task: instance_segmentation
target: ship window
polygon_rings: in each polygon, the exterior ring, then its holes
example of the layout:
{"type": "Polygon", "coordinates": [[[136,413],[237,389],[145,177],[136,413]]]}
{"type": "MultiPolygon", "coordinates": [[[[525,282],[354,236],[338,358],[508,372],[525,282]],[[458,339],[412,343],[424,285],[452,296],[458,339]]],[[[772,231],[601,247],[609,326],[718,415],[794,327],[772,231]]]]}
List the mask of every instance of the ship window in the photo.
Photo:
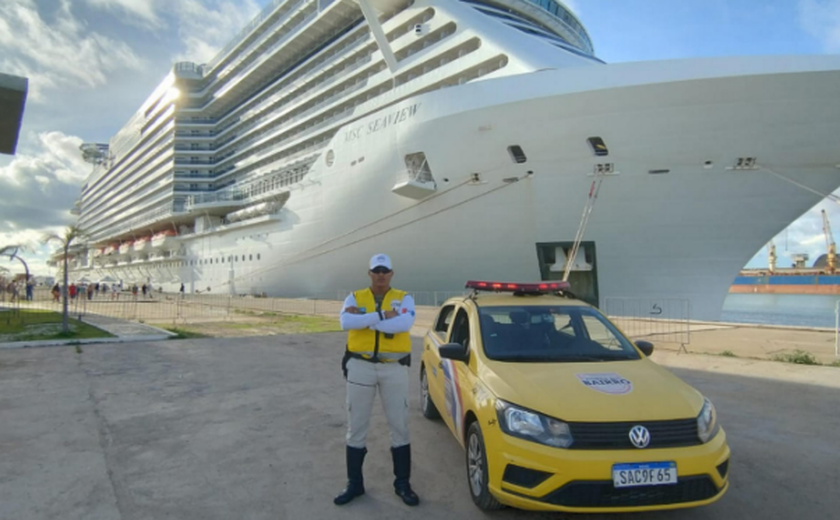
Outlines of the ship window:
{"type": "Polygon", "coordinates": [[[588,142],[593,151],[596,156],[607,156],[609,152],[607,147],[605,143],[601,137],[591,137],[587,139],[588,142]]]}
{"type": "Polygon", "coordinates": [[[236,262],[240,262],[239,261],[238,255],[237,255],[234,257],[236,262]]]}
{"type": "Polygon", "coordinates": [[[524,163],[528,160],[522,148],[518,145],[512,145],[508,147],[508,151],[511,157],[515,163],[524,163]]]}
{"type": "Polygon", "coordinates": [[[257,256],[257,260],[260,260],[261,258],[261,256],[258,252],[257,256]]]}
{"type": "Polygon", "coordinates": [[[249,261],[252,261],[253,259],[252,255],[249,255],[249,261]]]}

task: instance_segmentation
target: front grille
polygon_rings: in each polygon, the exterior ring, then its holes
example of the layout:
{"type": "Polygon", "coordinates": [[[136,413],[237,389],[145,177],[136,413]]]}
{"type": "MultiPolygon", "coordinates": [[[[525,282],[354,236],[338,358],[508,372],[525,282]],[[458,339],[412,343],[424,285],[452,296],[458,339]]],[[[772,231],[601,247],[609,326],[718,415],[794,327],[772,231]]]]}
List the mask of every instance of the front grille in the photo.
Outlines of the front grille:
{"type": "Polygon", "coordinates": [[[719,491],[708,476],[703,476],[680,477],[679,483],[671,485],[651,486],[624,488],[615,488],[612,481],[577,481],[571,482],[541,499],[541,501],[556,505],[571,507],[621,507],[644,506],[673,504],[693,502],[713,498],[719,491]]]}
{"type": "Polygon", "coordinates": [[[511,464],[508,464],[505,469],[503,477],[503,481],[525,488],[531,488],[535,487],[547,479],[552,474],[536,470],[526,468],[511,464]]]}
{"type": "Polygon", "coordinates": [[[640,425],[646,427],[650,434],[650,442],[647,448],[666,448],[692,446],[702,444],[698,436],[696,419],[684,419],[680,420],[598,423],[568,423],[574,440],[571,449],[637,449],[630,441],[629,433],[632,428],[640,425]]]}

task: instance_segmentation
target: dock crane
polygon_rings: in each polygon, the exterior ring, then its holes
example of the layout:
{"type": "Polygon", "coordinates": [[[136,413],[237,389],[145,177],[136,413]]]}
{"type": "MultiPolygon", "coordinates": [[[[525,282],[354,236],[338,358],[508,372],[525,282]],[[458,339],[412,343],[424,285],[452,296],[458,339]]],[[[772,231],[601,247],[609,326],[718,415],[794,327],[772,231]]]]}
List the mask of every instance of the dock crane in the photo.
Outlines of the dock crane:
{"type": "Polygon", "coordinates": [[[822,210],[823,228],[825,236],[827,252],[827,269],[829,273],[835,273],[836,269],[836,246],[830,226],[830,223],[825,209],[822,210]]]}

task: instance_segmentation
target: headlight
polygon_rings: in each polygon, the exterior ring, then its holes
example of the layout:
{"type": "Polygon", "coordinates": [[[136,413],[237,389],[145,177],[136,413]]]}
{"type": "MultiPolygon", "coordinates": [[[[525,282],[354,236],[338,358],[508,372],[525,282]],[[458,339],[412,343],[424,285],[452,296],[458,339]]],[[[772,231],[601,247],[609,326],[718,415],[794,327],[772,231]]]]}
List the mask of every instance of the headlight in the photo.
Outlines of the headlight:
{"type": "Polygon", "coordinates": [[[496,400],[497,416],[503,432],[512,436],[540,443],[552,447],[567,448],[572,445],[573,440],[569,426],[564,422],[533,412],[520,408],[501,400],[496,400]]]}
{"type": "Polygon", "coordinates": [[[712,439],[716,434],[718,430],[716,411],[710,400],[704,398],[704,404],[698,417],[697,416],[698,436],[703,443],[705,443],[712,439]]]}

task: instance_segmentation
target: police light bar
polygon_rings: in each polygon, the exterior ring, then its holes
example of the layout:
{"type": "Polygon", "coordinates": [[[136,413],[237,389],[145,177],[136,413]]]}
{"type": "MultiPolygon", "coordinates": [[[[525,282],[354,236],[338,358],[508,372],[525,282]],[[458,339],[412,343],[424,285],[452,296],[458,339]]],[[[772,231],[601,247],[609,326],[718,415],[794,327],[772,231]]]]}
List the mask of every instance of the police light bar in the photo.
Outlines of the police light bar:
{"type": "Polygon", "coordinates": [[[528,283],[514,283],[486,281],[468,281],[464,288],[486,291],[509,292],[536,293],[553,293],[559,291],[566,291],[570,289],[570,283],[562,281],[552,282],[528,283]]]}

